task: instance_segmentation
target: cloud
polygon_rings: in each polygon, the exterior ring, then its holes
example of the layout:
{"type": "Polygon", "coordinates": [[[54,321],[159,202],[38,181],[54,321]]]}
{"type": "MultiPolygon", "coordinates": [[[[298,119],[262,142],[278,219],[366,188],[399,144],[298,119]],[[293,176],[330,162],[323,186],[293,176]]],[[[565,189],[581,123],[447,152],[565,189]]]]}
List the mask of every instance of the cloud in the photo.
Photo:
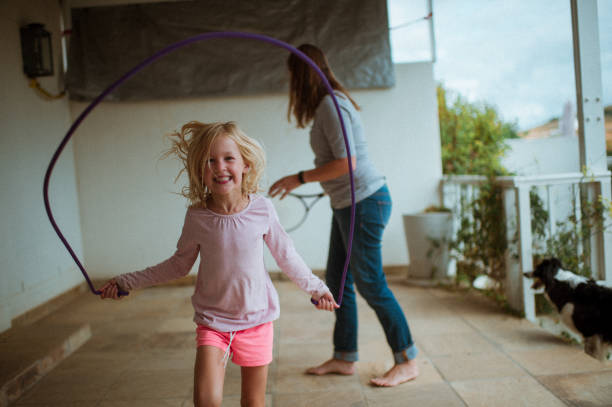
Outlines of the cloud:
{"type": "MultiPolygon", "coordinates": [[[[569,2],[554,0],[539,1],[523,0],[473,0],[467,1],[445,0],[434,0],[434,21],[437,58],[434,70],[437,79],[470,100],[485,101],[498,107],[501,116],[510,121],[517,120],[520,128],[524,129],[546,122],[552,117],[561,115],[564,104],[569,100],[575,103],[575,83],[573,61],[571,14],[569,2]]],[[[394,59],[398,62],[421,60],[429,51],[429,38],[426,24],[419,23],[408,29],[402,29],[391,32],[394,59]]],[[[612,1],[600,0],[598,4],[600,27],[600,44],[602,51],[603,100],[605,104],[612,104],[612,30],[603,29],[602,22],[612,20],[612,1]]],[[[419,14],[409,10],[418,10],[424,16],[424,0],[389,0],[389,11],[407,20],[419,14]]],[[[401,24],[400,18],[391,16],[392,24],[401,24]]]]}

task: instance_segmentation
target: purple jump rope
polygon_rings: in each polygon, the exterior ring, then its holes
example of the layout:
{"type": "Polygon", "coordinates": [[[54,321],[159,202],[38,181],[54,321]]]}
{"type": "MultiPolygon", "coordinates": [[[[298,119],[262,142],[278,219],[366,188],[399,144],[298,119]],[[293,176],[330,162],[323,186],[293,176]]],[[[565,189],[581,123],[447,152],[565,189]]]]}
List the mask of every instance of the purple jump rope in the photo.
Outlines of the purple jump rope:
{"type": "MultiPolygon", "coordinates": [[[[133,68],[103,91],[99,96],[94,99],[73,123],[53,155],[46,172],[43,187],[43,195],[45,207],[48,217],[56,233],[81,271],[93,294],[100,295],[101,291],[95,289],[85,269],[62,233],[53,216],[49,202],[48,189],[52,171],[61,153],[71,137],[81,123],[104,98],[129,78],[158,59],[184,46],[200,41],[223,38],[239,38],[266,42],[285,49],[297,56],[313,68],[320,77],[333,101],[340,122],[346,148],[348,162],[352,162],[348,139],[344,123],[336,97],[328,80],[316,64],[305,54],[291,45],[277,39],[263,35],[251,33],[231,32],[215,32],[200,34],[175,43],[159,51],[133,68]]],[[[351,218],[346,260],[344,266],[337,303],[342,304],[343,292],[350,260],[354,230],[355,208],[354,180],[352,166],[348,165],[351,190],[351,218]]],[[[128,295],[128,292],[120,291],[119,296],[128,295]]],[[[311,299],[312,303],[317,304],[317,300],[311,299]]]]}

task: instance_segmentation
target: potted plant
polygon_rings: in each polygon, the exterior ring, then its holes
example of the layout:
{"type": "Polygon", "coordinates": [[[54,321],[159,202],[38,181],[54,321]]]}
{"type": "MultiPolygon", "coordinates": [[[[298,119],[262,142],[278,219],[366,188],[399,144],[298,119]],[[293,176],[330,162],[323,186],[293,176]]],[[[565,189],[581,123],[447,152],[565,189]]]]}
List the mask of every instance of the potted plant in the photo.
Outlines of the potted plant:
{"type": "Polygon", "coordinates": [[[409,257],[408,278],[415,279],[444,279],[453,274],[451,258],[449,245],[452,239],[453,225],[452,211],[446,207],[430,206],[420,213],[403,215],[403,220],[407,247],[409,257]]]}

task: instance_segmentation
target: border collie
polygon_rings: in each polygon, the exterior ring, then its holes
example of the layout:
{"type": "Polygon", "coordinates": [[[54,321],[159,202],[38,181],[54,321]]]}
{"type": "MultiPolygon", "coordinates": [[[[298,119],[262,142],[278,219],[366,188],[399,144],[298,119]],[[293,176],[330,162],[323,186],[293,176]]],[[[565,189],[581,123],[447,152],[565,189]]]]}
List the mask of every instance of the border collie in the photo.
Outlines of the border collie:
{"type": "Polygon", "coordinates": [[[534,280],[532,288],[537,289],[544,286],[546,297],[556,308],[560,315],[562,321],[568,328],[581,335],[584,339],[585,352],[597,359],[604,361],[607,357],[607,350],[612,344],[612,289],[604,286],[595,281],[563,269],[560,261],[555,258],[543,260],[533,272],[524,273],[525,276],[534,280]]]}

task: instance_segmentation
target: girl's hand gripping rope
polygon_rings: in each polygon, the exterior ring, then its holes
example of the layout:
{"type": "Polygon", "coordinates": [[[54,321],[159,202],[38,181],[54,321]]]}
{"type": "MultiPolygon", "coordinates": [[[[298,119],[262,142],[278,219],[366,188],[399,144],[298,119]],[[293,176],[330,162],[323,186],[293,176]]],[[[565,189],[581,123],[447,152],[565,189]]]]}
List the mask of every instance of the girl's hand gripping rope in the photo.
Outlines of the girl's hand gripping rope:
{"type": "Polygon", "coordinates": [[[109,298],[116,299],[120,299],[129,294],[129,292],[122,290],[114,277],[101,287],[97,292],[100,295],[101,299],[109,298]]]}
{"type": "Polygon", "coordinates": [[[334,299],[331,293],[327,292],[321,296],[317,299],[311,297],[311,302],[315,305],[317,309],[322,310],[333,311],[339,307],[339,306],[334,299]]]}

